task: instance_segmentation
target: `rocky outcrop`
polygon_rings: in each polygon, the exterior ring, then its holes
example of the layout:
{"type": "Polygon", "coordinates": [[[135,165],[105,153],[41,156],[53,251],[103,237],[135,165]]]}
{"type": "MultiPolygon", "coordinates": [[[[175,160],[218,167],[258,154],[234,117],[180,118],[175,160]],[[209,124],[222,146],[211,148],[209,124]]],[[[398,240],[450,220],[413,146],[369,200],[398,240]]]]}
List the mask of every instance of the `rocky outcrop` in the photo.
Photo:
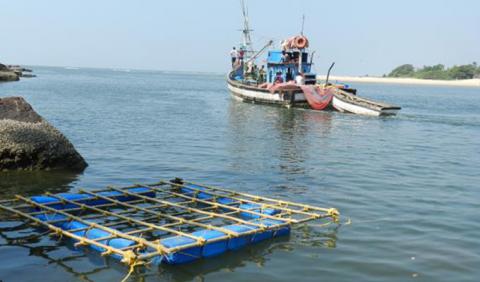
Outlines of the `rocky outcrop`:
{"type": "Polygon", "coordinates": [[[6,66],[0,63],[0,82],[3,81],[15,81],[19,80],[19,75],[12,70],[10,69],[6,66]]]}
{"type": "Polygon", "coordinates": [[[7,65],[9,66],[0,63],[0,82],[5,81],[17,81],[22,77],[36,77],[36,75],[31,74],[32,70],[16,65],[7,65]],[[25,72],[29,72],[26,75],[25,72]]]}
{"type": "Polygon", "coordinates": [[[22,97],[9,97],[7,98],[0,98],[0,170],[37,170],[66,169],[74,171],[82,171],[87,166],[86,162],[64,135],[35,112],[31,106],[22,97]]]}
{"type": "Polygon", "coordinates": [[[25,68],[19,65],[9,65],[6,67],[13,71],[18,72],[32,72],[32,70],[30,69],[25,68]]]}
{"type": "Polygon", "coordinates": [[[12,71],[0,71],[0,82],[13,81],[18,81],[19,79],[19,75],[12,71]]]}

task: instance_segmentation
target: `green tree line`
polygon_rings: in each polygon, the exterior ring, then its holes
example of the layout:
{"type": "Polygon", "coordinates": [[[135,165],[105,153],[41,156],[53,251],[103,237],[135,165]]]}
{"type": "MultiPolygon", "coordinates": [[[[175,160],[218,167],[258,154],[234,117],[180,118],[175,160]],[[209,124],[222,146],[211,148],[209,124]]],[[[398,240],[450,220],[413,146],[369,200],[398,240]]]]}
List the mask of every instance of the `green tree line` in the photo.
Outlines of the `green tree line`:
{"type": "Polygon", "coordinates": [[[464,79],[480,78],[480,68],[475,61],[472,64],[455,66],[448,68],[441,64],[439,64],[432,66],[425,66],[422,68],[416,68],[410,64],[406,64],[399,66],[393,70],[387,75],[384,76],[393,77],[415,78],[424,79],[453,80],[464,79]]]}

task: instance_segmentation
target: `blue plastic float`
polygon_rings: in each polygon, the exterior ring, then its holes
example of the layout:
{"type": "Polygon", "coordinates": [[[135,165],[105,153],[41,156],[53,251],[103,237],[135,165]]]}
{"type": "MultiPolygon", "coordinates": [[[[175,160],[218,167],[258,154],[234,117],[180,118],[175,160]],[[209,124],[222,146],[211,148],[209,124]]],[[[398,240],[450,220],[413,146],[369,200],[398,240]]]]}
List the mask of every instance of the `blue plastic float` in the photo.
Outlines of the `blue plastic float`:
{"type": "MultiPolygon", "coordinates": [[[[280,236],[287,236],[290,232],[290,226],[283,226],[276,229],[260,231],[256,225],[236,224],[222,226],[222,228],[239,233],[258,230],[258,232],[220,240],[214,240],[226,236],[225,233],[215,230],[202,229],[188,234],[205,239],[205,244],[186,248],[179,251],[155,257],[151,262],[155,264],[165,263],[170,264],[181,264],[191,262],[200,258],[207,258],[219,255],[229,250],[237,250],[249,245],[280,236]]],[[[61,214],[48,213],[36,215],[38,219],[47,222],[52,221],[54,225],[68,231],[73,230],[73,234],[90,239],[97,239],[111,236],[112,234],[104,230],[96,228],[91,228],[87,225],[69,218],[61,214]]],[[[261,205],[248,203],[240,204],[234,199],[226,197],[220,197],[214,200],[222,204],[241,208],[268,215],[278,214],[280,210],[270,209],[261,209],[261,205]]],[[[96,198],[94,195],[79,193],[62,193],[57,196],[89,206],[108,204],[108,200],[96,198]]],[[[206,191],[204,187],[192,184],[187,184],[180,189],[181,193],[190,197],[213,202],[214,196],[206,191]]],[[[44,196],[35,196],[30,199],[37,203],[59,210],[78,208],[80,206],[70,203],[63,203],[54,197],[44,196]]],[[[193,239],[185,236],[173,236],[159,240],[161,244],[167,248],[174,248],[188,245],[197,242],[193,239]]],[[[256,224],[263,224],[270,227],[283,224],[282,220],[260,219],[260,216],[245,212],[240,212],[242,218],[256,224]]],[[[134,241],[121,238],[112,238],[98,242],[117,249],[121,249],[135,245],[134,241]]],[[[97,192],[100,196],[109,197],[118,201],[125,202],[135,200],[136,196],[126,195],[117,191],[97,192]]],[[[154,198],[156,193],[147,187],[129,188],[128,192],[154,198]]],[[[94,245],[90,245],[92,249],[102,252],[106,249],[94,245]]],[[[121,255],[111,254],[115,259],[122,259],[121,255]]]]}

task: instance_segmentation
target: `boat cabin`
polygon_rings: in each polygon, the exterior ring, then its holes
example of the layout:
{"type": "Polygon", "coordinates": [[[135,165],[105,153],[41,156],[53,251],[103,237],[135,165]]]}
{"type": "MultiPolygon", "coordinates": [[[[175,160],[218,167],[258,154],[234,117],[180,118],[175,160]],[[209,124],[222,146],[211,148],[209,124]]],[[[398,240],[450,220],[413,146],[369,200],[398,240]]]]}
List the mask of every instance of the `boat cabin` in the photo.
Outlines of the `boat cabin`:
{"type": "MultiPolygon", "coordinates": [[[[312,71],[312,58],[306,50],[307,50],[309,44],[307,38],[301,34],[282,41],[281,46],[282,44],[281,50],[269,50],[267,55],[265,74],[260,82],[263,83],[287,82],[294,81],[299,74],[303,74],[304,82],[298,82],[312,85],[316,83],[316,75],[310,71],[312,71]]],[[[270,41],[267,45],[254,55],[245,57],[241,56],[241,59],[236,61],[233,66],[232,78],[236,80],[240,80],[244,83],[260,83],[255,77],[248,77],[248,74],[256,73],[254,69],[245,74],[244,58],[247,63],[255,60],[264,50],[274,42],[270,41]]],[[[239,48],[245,53],[247,49],[245,44],[239,48]]]]}
{"type": "Polygon", "coordinates": [[[303,51],[290,49],[285,51],[279,50],[272,50],[268,52],[267,63],[267,70],[266,79],[268,83],[273,83],[279,73],[285,83],[286,82],[296,79],[295,78],[299,73],[303,73],[305,76],[305,84],[315,84],[315,74],[311,73],[311,67],[312,65],[311,60],[309,63],[309,57],[307,52],[303,51]]]}

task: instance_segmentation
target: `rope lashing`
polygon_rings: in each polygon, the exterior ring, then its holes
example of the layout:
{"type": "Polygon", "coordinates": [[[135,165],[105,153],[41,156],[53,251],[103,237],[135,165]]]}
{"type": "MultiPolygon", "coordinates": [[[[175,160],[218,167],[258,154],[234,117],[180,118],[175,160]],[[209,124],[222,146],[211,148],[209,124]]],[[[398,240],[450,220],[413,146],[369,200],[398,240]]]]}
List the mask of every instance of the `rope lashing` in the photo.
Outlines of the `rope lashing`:
{"type": "Polygon", "coordinates": [[[339,221],[340,214],[338,210],[334,208],[331,208],[327,210],[327,214],[332,218],[333,222],[338,223],[339,221]]]}

